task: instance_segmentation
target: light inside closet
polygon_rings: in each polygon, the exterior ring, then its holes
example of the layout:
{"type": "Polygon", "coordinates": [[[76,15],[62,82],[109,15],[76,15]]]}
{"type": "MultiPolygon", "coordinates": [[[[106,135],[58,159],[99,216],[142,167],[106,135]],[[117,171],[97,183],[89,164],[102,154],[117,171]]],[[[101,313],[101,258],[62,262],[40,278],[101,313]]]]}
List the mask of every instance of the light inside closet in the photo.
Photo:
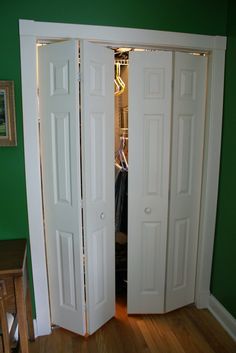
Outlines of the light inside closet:
{"type": "Polygon", "coordinates": [[[121,299],[123,304],[126,304],[128,280],[128,198],[128,186],[129,164],[129,125],[128,121],[129,104],[128,99],[129,85],[128,81],[129,73],[129,52],[142,52],[146,49],[138,48],[133,48],[122,47],[113,49],[114,51],[114,101],[115,105],[114,112],[115,138],[115,264],[116,286],[116,299],[121,299]]]}

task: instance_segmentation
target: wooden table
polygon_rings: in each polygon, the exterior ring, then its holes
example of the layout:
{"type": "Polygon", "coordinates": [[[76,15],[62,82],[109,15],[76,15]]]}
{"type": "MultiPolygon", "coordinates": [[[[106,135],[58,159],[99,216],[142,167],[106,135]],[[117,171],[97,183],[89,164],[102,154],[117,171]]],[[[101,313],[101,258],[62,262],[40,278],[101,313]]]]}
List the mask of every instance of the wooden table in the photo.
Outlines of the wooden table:
{"type": "MultiPolygon", "coordinates": [[[[21,353],[29,353],[28,342],[28,335],[30,340],[34,340],[34,332],[32,315],[32,311],[30,291],[28,283],[27,268],[27,244],[25,239],[19,239],[15,240],[0,240],[0,284],[2,301],[5,311],[12,313],[17,317],[20,342],[21,353]]],[[[11,350],[6,342],[5,345],[5,351],[11,350]]]]}

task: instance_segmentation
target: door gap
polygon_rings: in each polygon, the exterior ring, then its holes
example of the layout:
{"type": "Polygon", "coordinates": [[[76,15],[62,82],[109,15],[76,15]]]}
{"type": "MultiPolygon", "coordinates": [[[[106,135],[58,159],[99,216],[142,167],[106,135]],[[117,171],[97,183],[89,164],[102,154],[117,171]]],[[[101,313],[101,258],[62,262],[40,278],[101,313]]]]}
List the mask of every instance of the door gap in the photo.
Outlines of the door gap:
{"type": "Polygon", "coordinates": [[[84,198],[83,187],[82,158],[82,127],[81,104],[82,99],[81,96],[81,77],[80,73],[81,73],[80,52],[80,43],[78,40],[78,75],[77,80],[78,78],[79,91],[78,89],[79,95],[78,99],[79,101],[79,127],[80,159],[80,167],[81,173],[80,182],[81,204],[81,220],[82,226],[81,224],[82,230],[82,243],[83,265],[84,287],[84,302],[85,308],[84,312],[85,318],[85,330],[87,334],[88,330],[88,321],[87,300],[86,279],[86,261],[85,240],[85,234],[84,229],[85,225],[84,218],[84,198]]]}
{"type": "Polygon", "coordinates": [[[116,307],[122,303],[122,304],[127,312],[128,262],[128,72],[129,54],[130,48],[115,48],[114,51],[114,79],[115,129],[115,271],[116,278],[115,282],[116,288],[116,307]]]}

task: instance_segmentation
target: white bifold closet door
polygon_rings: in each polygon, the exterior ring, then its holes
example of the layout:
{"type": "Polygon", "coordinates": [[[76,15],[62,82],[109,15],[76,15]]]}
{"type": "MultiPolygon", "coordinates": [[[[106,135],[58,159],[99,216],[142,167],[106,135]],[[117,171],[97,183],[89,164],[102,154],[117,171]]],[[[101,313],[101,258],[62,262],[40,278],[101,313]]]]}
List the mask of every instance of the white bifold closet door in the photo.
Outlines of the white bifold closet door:
{"type": "Polygon", "coordinates": [[[128,313],[160,313],[172,310],[194,302],[196,267],[200,205],[203,155],[207,57],[201,56],[196,56],[186,53],[178,53],[174,54],[165,52],[130,53],[129,82],[129,204],[128,212],[129,216],[128,243],[128,313]],[[172,64],[174,68],[172,77],[172,64]]]}
{"type": "Polygon", "coordinates": [[[43,177],[46,241],[48,268],[50,300],[52,323],[81,334],[92,333],[113,316],[115,311],[115,265],[114,249],[115,245],[114,218],[114,136],[113,132],[114,120],[114,98],[113,91],[114,59],[112,50],[85,42],[81,42],[80,55],[81,64],[80,85],[82,107],[79,106],[79,86],[78,41],[69,41],[62,43],[48,45],[39,49],[39,81],[43,177]],[[82,153],[82,174],[80,170],[81,163],[80,157],[82,153]],[[82,228],[84,232],[84,242],[82,238],[82,228]],[[81,127],[79,114],[81,108],[81,127]]]}
{"type": "Polygon", "coordinates": [[[172,52],[131,52],[129,66],[129,170],[128,193],[128,313],[164,313],[164,307],[166,272],[166,255],[168,220],[168,197],[170,168],[169,164],[170,154],[171,120],[172,52]]]}
{"type": "Polygon", "coordinates": [[[70,41],[41,47],[38,52],[39,64],[38,72],[39,76],[40,121],[43,187],[46,244],[51,316],[52,323],[77,333],[85,335],[86,331],[83,262],[82,233],[81,198],[80,144],[79,108],[78,57],[78,46],[77,41],[70,41]]]}
{"type": "MultiPolygon", "coordinates": [[[[84,41],[80,41],[80,76],[78,58],[78,42],[75,40],[39,47],[39,83],[41,147],[46,241],[50,300],[52,323],[83,335],[87,332],[91,334],[115,315],[115,248],[114,193],[114,54],[110,49],[84,41]]],[[[129,165],[128,206],[128,313],[162,313],[193,302],[194,297],[203,149],[207,58],[203,57],[165,51],[130,52],[129,79],[129,165]]]]}
{"type": "Polygon", "coordinates": [[[172,149],[169,215],[168,256],[166,280],[166,312],[194,302],[198,236],[201,190],[204,136],[205,114],[206,80],[207,57],[203,56],[196,56],[186,53],[175,53],[174,77],[173,106],[172,149]]]}
{"type": "Polygon", "coordinates": [[[84,217],[84,237],[85,243],[87,307],[88,333],[92,334],[96,330],[115,315],[115,235],[114,204],[114,104],[114,55],[112,50],[82,40],[80,49],[81,71],[81,101],[82,117],[81,121],[82,127],[82,149],[84,217]]]}

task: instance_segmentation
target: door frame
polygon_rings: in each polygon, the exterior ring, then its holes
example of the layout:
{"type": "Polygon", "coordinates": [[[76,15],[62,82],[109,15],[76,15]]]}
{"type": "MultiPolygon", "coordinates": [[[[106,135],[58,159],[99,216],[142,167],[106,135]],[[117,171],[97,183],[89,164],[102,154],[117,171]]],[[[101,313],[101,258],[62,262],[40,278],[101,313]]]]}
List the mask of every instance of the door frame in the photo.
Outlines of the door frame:
{"type": "Polygon", "coordinates": [[[217,204],[221,143],[221,138],[223,107],[224,72],[226,41],[226,37],[191,34],[127,28],[72,24],[40,22],[28,20],[19,20],[21,67],[24,142],[26,185],[28,212],[30,245],[32,261],[33,280],[35,297],[37,335],[45,335],[51,332],[47,274],[44,231],[42,193],[40,167],[40,154],[38,128],[37,85],[37,67],[36,44],[38,40],[50,40],[85,39],[90,41],[119,46],[156,47],[164,49],[207,52],[209,57],[208,70],[208,82],[203,167],[201,198],[201,208],[199,224],[199,238],[195,295],[195,303],[198,308],[207,308],[210,295],[210,283],[214,240],[217,204]]]}

